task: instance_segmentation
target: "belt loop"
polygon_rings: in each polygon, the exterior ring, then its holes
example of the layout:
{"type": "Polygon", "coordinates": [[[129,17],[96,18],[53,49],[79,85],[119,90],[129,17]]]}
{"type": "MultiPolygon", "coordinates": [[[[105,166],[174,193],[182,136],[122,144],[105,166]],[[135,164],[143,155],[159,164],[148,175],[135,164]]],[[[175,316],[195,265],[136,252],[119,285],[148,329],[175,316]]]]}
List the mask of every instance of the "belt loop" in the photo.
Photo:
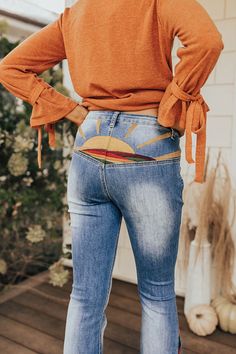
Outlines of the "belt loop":
{"type": "Polygon", "coordinates": [[[175,137],[175,132],[173,128],[171,128],[171,139],[173,139],[174,141],[175,137]]]}
{"type": "Polygon", "coordinates": [[[121,111],[120,111],[115,111],[111,118],[110,127],[111,128],[113,128],[115,126],[117,119],[121,112],[122,113],[121,111]]]}

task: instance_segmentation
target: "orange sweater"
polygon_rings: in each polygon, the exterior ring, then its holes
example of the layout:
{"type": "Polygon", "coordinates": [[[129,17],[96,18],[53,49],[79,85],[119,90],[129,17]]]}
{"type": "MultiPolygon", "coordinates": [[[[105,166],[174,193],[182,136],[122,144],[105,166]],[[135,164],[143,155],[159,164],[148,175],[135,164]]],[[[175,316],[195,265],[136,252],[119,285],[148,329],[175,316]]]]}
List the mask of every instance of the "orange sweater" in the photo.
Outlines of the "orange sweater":
{"type": "Polygon", "coordinates": [[[31,127],[40,129],[44,125],[49,134],[49,145],[55,144],[54,123],[68,114],[79,104],[90,110],[139,110],[158,107],[158,122],[162,125],[178,129],[182,136],[186,132],[185,157],[189,163],[196,162],[195,182],[203,182],[204,173],[206,138],[206,113],[210,110],[199,91],[213,69],[224,46],[220,33],[204,8],[195,0],[121,0],[117,1],[103,0],[96,1],[88,0],[79,0],[60,14],[56,20],[30,36],[3,58],[0,64],[0,82],[16,96],[30,103],[33,107],[30,122],[31,127]],[[61,94],[37,75],[67,58],[71,78],[75,91],[83,98],[80,103],[61,94]],[[183,45],[176,50],[180,60],[175,67],[175,75],[173,75],[171,53],[175,35],[179,38],[183,45]],[[197,134],[196,155],[195,162],[192,157],[192,133],[197,134]]]}

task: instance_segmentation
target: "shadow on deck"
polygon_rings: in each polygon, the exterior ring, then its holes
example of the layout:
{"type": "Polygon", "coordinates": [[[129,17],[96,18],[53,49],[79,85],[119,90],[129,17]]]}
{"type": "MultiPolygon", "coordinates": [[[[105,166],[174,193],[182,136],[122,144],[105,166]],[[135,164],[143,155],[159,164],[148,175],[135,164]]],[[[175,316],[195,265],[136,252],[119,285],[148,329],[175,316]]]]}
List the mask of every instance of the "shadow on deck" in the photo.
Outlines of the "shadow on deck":
{"type": "MultiPolygon", "coordinates": [[[[48,272],[44,272],[20,284],[15,288],[0,296],[0,353],[5,354],[31,354],[35,353],[46,354],[62,354],[66,314],[72,282],[72,271],[70,274],[70,280],[63,288],[54,287],[48,283],[48,272]]],[[[108,322],[104,335],[104,354],[139,354],[140,329],[141,325],[141,307],[138,296],[137,285],[114,279],[108,306],[106,311],[108,322]]],[[[205,337],[200,337],[194,334],[189,329],[183,311],[184,299],[181,297],[177,297],[177,303],[179,316],[181,336],[184,349],[183,354],[192,354],[196,353],[207,354],[236,354],[236,336],[222,331],[218,328],[212,335],[205,337]]]]}

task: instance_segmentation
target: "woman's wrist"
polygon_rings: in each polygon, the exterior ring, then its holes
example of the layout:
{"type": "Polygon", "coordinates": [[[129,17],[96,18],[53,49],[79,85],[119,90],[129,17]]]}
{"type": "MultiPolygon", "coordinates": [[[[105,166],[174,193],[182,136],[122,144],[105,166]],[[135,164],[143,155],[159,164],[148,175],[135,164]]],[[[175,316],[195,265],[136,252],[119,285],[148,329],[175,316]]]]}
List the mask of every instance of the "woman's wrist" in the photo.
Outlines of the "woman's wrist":
{"type": "Polygon", "coordinates": [[[65,118],[66,118],[79,125],[81,124],[87,115],[89,111],[89,110],[82,106],[78,104],[72,111],[65,116],[65,118]]]}

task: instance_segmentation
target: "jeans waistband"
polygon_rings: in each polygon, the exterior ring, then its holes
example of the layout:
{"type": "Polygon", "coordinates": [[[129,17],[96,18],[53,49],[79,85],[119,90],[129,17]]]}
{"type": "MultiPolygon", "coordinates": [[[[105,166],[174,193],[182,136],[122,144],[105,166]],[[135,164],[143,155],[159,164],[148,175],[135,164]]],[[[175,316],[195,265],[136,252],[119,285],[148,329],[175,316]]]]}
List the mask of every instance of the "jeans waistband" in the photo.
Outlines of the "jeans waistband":
{"type": "Polygon", "coordinates": [[[106,120],[106,119],[110,121],[111,125],[115,125],[116,121],[120,119],[129,120],[133,120],[136,122],[146,122],[149,124],[159,124],[157,121],[157,116],[148,115],[140,114],[135,113],[135,114],[122,111],[101,110],[92,110],[94,111],[89,111],[89,112],[86,117],[86,119],[96,119],[99,117],[106,120]]]}

